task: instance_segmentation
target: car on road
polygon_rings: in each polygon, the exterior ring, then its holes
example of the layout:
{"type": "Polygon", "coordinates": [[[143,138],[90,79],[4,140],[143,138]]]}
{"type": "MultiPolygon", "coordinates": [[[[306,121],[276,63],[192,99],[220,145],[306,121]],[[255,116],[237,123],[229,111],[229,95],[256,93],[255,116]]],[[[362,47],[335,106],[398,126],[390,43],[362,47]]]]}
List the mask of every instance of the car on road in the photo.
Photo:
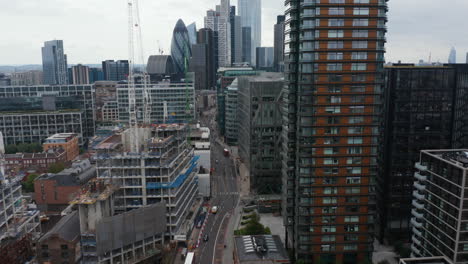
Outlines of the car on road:
{"type": "Polygon", "coordinates": [[[209,240],[209,237],[206,233],[203,238],[203,242],[204,240],[205,242],[209,240]]]}
{"type": "Polygon", "coordinates": [[[217,206],[213,206],[211,209],[211,212],[214,214],[216,214],[218,210],[218,207],[217,206]]]}

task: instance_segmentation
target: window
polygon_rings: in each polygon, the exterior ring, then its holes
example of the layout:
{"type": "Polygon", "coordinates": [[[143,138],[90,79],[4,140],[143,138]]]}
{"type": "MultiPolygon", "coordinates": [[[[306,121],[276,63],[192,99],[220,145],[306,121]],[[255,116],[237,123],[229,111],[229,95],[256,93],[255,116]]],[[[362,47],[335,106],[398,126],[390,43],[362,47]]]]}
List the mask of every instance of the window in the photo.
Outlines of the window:
{"type": "Polygon", "coordinates": [[[354,0],[354,3],[359,4],[369,4],[369,0],[354,0]]]}
{"type": "Polygon", "coordinates": [[[359,222],[359,216],[345,216],[344,221],[344,222],[351,223],[359,222]]]}
{"type": "Polygon", "coordinates": [[[367,87],[363,86],[351,86],[350,91],[353,93],[360,93],[365,92],[365,88],[367,87]]]}
{"type": "Polygon", "coordinates": [[[346,244],[343,246],[343,250],[357,250],[358,248],[356,244],[346,244]]]}
{"type": "MultiPolygon", "coordinates": [[[[365,107],[363,106],[349,106],[351,114],[352,113],[364,113],[365,107]]],[[[364,102],[364,97],[362,96],[354,96],[350,98],[352,98],[352,102],[355,103],[364,102]]]]}
{"type": "Polygon", "coordinates": [[[325,134],[334,135],[334,134],[338,134],[339,132],[339,128],[337,127],[328,127],[326,128],[325,129],[325,134]]]}
{"type": "Polygon", "coordinates": [[[321,241],[326,242],[331,242],[335,241],[335,236],[333,235],[324,235],[323,237],[322,235],[321,241]]]}
{"type": "Polygon", "coordinates": [[[332,106],[330,107],[326,107],[325,110],[326,113],[340,113],[341,111],[340,106],[332,106]]]}
{"type": "Polygon", "coordinates": [[[366,60],[368,57],[366,52],[353,52],[352,55],[352,59],[355,60],[366,60]]]}
{"type": "Polygon", "coordinates": [[[322,213],[329,214],[336,213],[337,207],[323,207],[322,209],[322,213]]]}
{"type": "Polygon", "coordinates": [[[360,192],[360,187],[349,187],[345,189],[345,193],[348,194],[359,194],[360,192]]]}
{"type": "Polygon", "coordinates": [[[335,245],[321,245],[321,251],[327,252],[330,251],[334,251],[335,249],[335,245]]]}
{"type": "Polygon", "coordinates": [[[363,123],[364,121],[364,117],[360,116],[358,117],[349,117],[348,123],[353,124],[359,123],[363,123]]]}
{"type": "Polygon", "coordinates": [[[356,235],[345,235],[344,237],[344,241],[356,241],[358,240],[358,236],[356,235]]]}
{"type": "Polygon", "coordinates": [[[367,70],[367,64],[365,63],[352,63],[351,68],[351,70],[356,71],[363,71],[367,70]]]}
{"type": "Polygon", "coordinates": [[[340,140],[340,138],[335,137],[333,138],[326,138],[324,139],[324,143],[322,144],[339,144],[340,140]]]}
{"type": "Polygon", "coordinates": [[[338,191],[337,187],[327,187],[325,188],[324,189],[323,194],[337,194],[338,192],[338,191]]]}
{"type": "Polygon", "coordinates": [[[342,89],[341,90],[341,86],[334,85],[330,85],[328,86],[327,87],[327,91],[330,93],[340,93],[342,89]]]}
{"type": "MultiPolygon", "coordinates": [[[[328,44],[328,48],[331,49],[342,49],[343,47],[343,41],[329,41],[328,44]]],[[[367,45],[367,42],[366,43],[367,45]]]]}
{"type": "Polygon", "coordinates": [[[353,41],[352,44],[352,48],[357,49],[363,49],[368,47],[368,45],[367,41],[353,41]]]}
{"type": "Polygon", "coordinates": [[[329,3],[338,4],[344,4],[345,2],[345,0],[329,0],[329,3]]]}
{"type": "Polygon", "coordinates": [[[368,26],[369,24],[369,20],[367,19],[353,19],[353,26],[368,26]]]}
{"type": "Polygon", "coordinates": [[[364,74],[361,74],[357,75],[352,75],[352,81],[355,82],[365,82],[366,80],[366,75],[364,74]]]}
{"type": "Polygon", "coordinates": [[[328,53],[327,55],[327,59],[330,60],[342,60],[343,58],[343,53],[331,52],[333,53],[328,53]]]}
{"type": "Polygon", "coordinates": [[[337,198],[335,197],[323,197],[322,201],[324,205],[325,204],[336,204],[337,202],[337,198]]]}
{"type": "Polygon", "coordinates": [[[348,154],[362,154],[362,148],[360,147],[349,147],[347,151],[348,154]]]}
{"type": "Polygon", "coordinates": [[[353,13],[355,15],[369,15],[369,8],[357,7],[359,8],[354,8],[353,13]]]}
{"type": "Polygon", "coordinates": [[[360,184],[361,182],[361,177],[347,177],[346,179],[346,183],[349,184],[360,184]]]}
{"type": "Polygon", "coordinates": [[[329,30],[328,33],[328,37],[331,38],[343,38],[344,36],[343,30],[329,30]]]}
{"type": "Polygon", "coordinates": [[[353,30],[352,36],[355,38],[367,38],[368,36],[368,31],[366,30],[353,30]]]}
{"type": "Polygon", "coordinates": [[[328,81],[331,82],[341,82],[342,80],[342,75],[330,74],[332,75],[328,75],[328,81]]]}
{"type": "Polygon", "coordinates": [[[351,134],[362,134],[363,132],[363,127],[349,127],[348,129],[348,133],[351,134]]]}
{"type": "Polygon", "coordinates": [[[339,163],[339,160],[336,158],[325,158],[323,164],[326,165],[335,165],[339,163]]]}
{"type": "Polygon", "coordinates": [[[320,8],[319,7],[315,9],[315,11],[316,15],[320,15],[320,8]]]}
{"type": "Polygon", "coordinates": [[[327,124],[339,124],[340,122],[340,118],[336,117],[328,117],[327,120],[327,124]]]}
{"type": "Polygon", "coordinates": [[[343,15],[345,14],[345,10],[344,7],[331,7],[333,8],[329,8],[329,15],[343,15]]]}
{"type": "Polygon", "coordinates": [[[347,164],[361,164],[362,162],[362,158],[360,157],[350,157],[348,158],[347,159],[347,164]]]}
{"type": "MultiPolygon", "coordinates": [[[[332,178],[328,177],[323,179],[323,184],[336,184],[337,182],[337,178],[332,178]]],[[[338,168],[331,168],[333,174],[338,174],[338,168]]]]}
{"type": "Polygon", "coordinates": [[[340,63],[336,63],[330,64],[331,63],[327,64],[327,70],[330,71],[342,71],[342,64],[340,63]]]}
{"type": "Polygon", "coordinates": [[[329,19],[328,27],[329,26],[340,27],[344,26],[344,19],[329,19]]]}
{"type": "Polygon", "coordinates": [[[322,232],[328,233],[332,233],[336,232],[336,226],[322,226],[322,232]]]}
{"type": "Polygon", "coordinates": [[[363,144],[363,138],[361,137],[352,137],[348,138],[348,144],[363,144]]]}
{"type": "Polygon", "coordinates": [[[345,225],[344,228],[346,232],[355,232],[359,231],[359,226],[357,225],[345,225]]]}

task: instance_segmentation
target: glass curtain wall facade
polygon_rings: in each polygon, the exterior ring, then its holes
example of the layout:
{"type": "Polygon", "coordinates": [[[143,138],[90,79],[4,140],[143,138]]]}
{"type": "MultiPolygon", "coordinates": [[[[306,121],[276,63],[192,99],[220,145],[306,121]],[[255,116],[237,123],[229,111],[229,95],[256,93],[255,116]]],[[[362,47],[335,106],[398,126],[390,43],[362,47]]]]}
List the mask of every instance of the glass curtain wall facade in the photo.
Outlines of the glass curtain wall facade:
{"type": "Polygon", "coordinates": [[[53,40],[51,41],[46,41],[42,50],[43,76],[44,84],[57,85],[64,85],[68,84],[67,63],[67,59],[64,53],[63,40],[53,40]]]}
{"type": "Polygon", "coordinates": [[[285,0],[285,69],[283,142],[283,213],[287,235],[286,244],[294,253],[295,258],[306,263],[366,263],[371,256],[374,230],[376,165],[378,131],[383,81],[384,48],[386,28],[387,0],[285,0]]]}
{"type": "Polygon", "coordinates": [[[241,27],[251,27],[251,44],[250,53],[252,57],[250,62],[254,66],[256,62],[256,56],[255,52],[256,48],[261,46],[261,15],[261,0],[238,0],[238,11],[241,18],[241,27]]]}
{"type": "Polygon", "coordinates": [[[175,69],[177,73],[181,74],[185,73],[186,63],[190,59],[191,55],[191,48],[189,34],[185,25],[183,21],[179,19],[173,31],[173,36],[171,46],[171,54],[174,64],[175,69]]]}

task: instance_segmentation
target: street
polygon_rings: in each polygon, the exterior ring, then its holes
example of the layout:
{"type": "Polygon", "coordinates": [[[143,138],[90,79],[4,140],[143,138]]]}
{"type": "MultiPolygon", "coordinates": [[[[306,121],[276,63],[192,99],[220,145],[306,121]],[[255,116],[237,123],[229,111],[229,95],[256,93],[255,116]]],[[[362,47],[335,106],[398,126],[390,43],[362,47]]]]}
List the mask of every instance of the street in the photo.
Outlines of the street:
{"type": "Polygon", "coordinates": [[[223,255],[228,254],[232,256],[232,252],[227,252],[224,246],[228,238],[233,236],[233,234],[227,234],[228,225],[233,217],[234,211],[238,204],[239,199],[238,186],[234,163],[232,159],[223,155],[224,147],[217,142],[219,132],[215,130],[214,118],[207,117],[201,119],[203,126],[209,126],[211,130],[211,158],[214,169],[212,177],[212,198],[210,202],[211,206],[218,206],[218,212],[215,214],[209,213],[205,230],[203,236],[206,234],[210,237],[208,241],[202,241],[196,252],[196,263],[204,264],[217,263],[223,263],[223,255]]]}

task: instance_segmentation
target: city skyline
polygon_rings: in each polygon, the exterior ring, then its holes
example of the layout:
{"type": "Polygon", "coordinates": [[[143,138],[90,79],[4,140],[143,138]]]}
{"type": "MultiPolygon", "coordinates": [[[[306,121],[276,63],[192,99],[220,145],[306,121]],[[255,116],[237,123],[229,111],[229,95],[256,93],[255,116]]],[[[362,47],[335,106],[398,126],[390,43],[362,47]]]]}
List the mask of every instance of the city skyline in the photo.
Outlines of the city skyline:
{"type": "MultiPolygon", "coordinates": [[[[0,12],[0,23],[7,25],[14,21],[16,30],[5,31],[2,36],[11,41],[0,43],[0,65],[41,64],[40,47],[44,41],[55,39],[64,40],[64,47],[67,51],[69,64],[87,64],[96,63],[108,59],[127,59],[127,25],[126,6],[124,2],[113,3],[109,0],[97,1],[84,0],[79,2],[73,1],[45,0],[40,3],[31,1],[22,0],[5,2],[0,12]],[[57,20],[63,21],[58,26],[57,20]]],[[[462,24],[463,12],[468,6],[468,1],[454,0],[449,7],[434,0],[415,0],[410,2],[402,0],[389,1],[389,15],[386,62],[416,62],[422,59],[427,61],[431,55],[432,61],[447,62],[448,52],[453,45],[458,51],[457,61],[465,61],[464,55],[468,50],[468,36],[461,35],[456,32],[456,26],[462,24]],[[446,18],[443,25],[430,18],[438,16],[446,18]]],[[[179,18],[189,23],[196,22],[198,28],[204,27],[203,18],[208,10],[219,4],[219,0],[199,0],[197,5],[187,9],[187,0],[175,0],[166,2],[150,2],[144,1],[140,2],[145,56],[157,54],[160,47],[165,54],[169,54],[173,27],[179,18]]],[[[276,16],[284,13],[284,0],[271,0],[262,4],[262,46],[273,46],[273,27],[276,21],[276,16]]],[[[237,5],[237,1],[232,1],[231,5],[237,5]]]]}

